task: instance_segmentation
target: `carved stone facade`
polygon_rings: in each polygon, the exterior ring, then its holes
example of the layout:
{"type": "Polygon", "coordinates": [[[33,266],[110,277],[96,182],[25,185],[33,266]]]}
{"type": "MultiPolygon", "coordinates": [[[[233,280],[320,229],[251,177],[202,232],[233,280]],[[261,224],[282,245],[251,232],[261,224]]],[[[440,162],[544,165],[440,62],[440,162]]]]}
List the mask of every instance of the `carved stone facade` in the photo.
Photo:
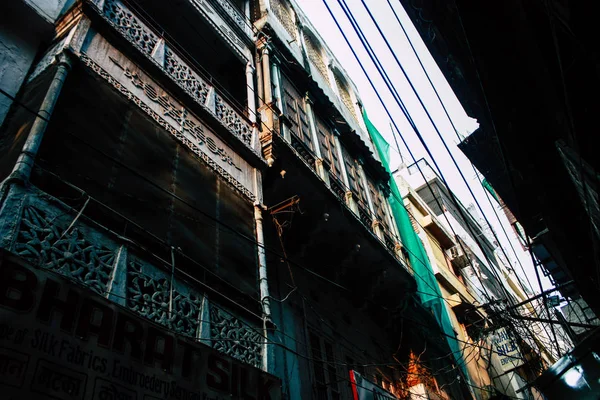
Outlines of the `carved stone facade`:
{"type": "Polygon", "coordinates": [[[78,212],[32,188],[15,190],[7,199],[0,215],[0,226],[6,247],[38,267],[50,270],[125,306],[141,316],[166,327],[181,335],[211,343],[214,348],[228,355],[258,368],[262,368],[262,351],[264,340],[258,327],[246,322],[212,302],[195,286],[180,279],[177,272],[168,266],[160,267],[132,253],[137,249],[128,249],[128,242],[115,237],[111,237],[82,219],[78,212]]]}
{"type": "Polygon", "coordinates": [[[257,367],[261,366],[261,352],[262,344],[264,340],[258,330],[251,328],[239,319],[217,307],[211,306],[210,311],[210,325],[211,323],[210,335],[212,342],[212,346],[216,349],[235,358],[257,367]]]}
{"type": "Polygon", "coordinates": [[[114,266],[116,251],[95,243],[95,241],[89,241],[77,227],[63,226],[58,225],[54,222],[60,214],[53,215],[44,211],[41,207],[30,205],[24,208],[20,226],[13,250],[17,254],[35,264],[70,278],[102,295],[106,294],[108,285],[114,266]]]}
{"type": "Polygon", "coordinates": [[[251,138],[252,126],[250,122],[237,111],[232,108],[198,73],[180,57],[176,53],[173,48],[155,33],[135,16],[127,7],[117,0],[107,0],[102,11],[102,16],[117,30],[122,34],[151,61],[156,64],[181,88],[202,106],[210,111],[220,122],[253,151],[251,138]],[[157,46],[164,46],[164,54],[164,59],[157,59],[157,54],[163,53],[156,51],[157,46]],[[208,104],[213,102],[208,99],[211,94],[214,98],[214,102],[217,106],[215,110],[208,104]]]}
{"type": "Polygon", "coordinates": [[[159,269],[134,257],[127,265],[127,306],[142,316],[163,325],[180,334],[194,338],[199,336],[200,319],[203,295],[188,289],[185,294],[180,288],[181,284],[174,276],[169,276],[159,269]]]}

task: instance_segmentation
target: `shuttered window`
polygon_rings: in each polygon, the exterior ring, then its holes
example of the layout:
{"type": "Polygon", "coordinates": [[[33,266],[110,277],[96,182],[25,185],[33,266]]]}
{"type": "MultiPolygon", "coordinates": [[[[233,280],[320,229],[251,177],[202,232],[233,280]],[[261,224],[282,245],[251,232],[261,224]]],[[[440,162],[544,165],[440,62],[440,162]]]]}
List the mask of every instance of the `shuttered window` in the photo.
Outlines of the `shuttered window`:
{"type": "Polygon", "coordinates": [[[386,204],[386,200],[381,192],[373,182],[367,176],[367,180],[371,197],[377,218],[381,223],[386,231],[389,231],[390,228],[388,222],[388,212],[386,204]]]}
{"type": "Polygon", "coordinates": [[[341,399],[338,381],[339,381],[338,372],[336,368],[334,352],[333,342],[326,339],[312,331],[309,333],[310,339],[310,343],[312,358],[312,363],[315,379],[315,383],[317,395],[317,399],[322,400],[337,400],[341,399]]]}
{"type": "Polygon", "coordinates": [[[292,134],[314,154],[314,149],[311,137],[309,121],[305,109],[304,97],[300,95],[300,93],[291,83],[286,77],[282,77],[282,80],[284,112],[291,122],[290,130],[292,134]]]}
{"type": "Polygon", "coordinates": [[[334,133],[332,131],[318,116],[315,116],[315,121],[318,134],[319,145],[323,159],[330,165],[330,174],[341,181],[341,164],[338,155],[334,133]]]}

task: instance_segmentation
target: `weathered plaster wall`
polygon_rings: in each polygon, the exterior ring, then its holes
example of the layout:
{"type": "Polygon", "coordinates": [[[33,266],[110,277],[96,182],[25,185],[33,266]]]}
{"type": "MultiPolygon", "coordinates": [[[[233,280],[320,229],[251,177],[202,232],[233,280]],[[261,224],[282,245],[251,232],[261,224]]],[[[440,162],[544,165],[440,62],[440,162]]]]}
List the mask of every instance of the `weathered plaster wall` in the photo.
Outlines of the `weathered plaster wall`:
{"type": "MultiPolygon", "coordinates": [[[[11,96],[15,96],[19,90],[28,72],[36,54],[39,43],[38,35],[26,25],[23,24],[23,17],[17,7],[16,8],[0,6],[0,88],[6,92],[11,96]]],[[[0,126],[3,122],[12,103],[11,99],[2,93],[0,96],[0,126]]]]}
{"type": "Polygon", "coordinates": [[[49,22],[54,23],[61,13],[66,7],[65,6],[69,4],[75,2],[72,0],[24,0],[25,3],[46,20],[49,22]]]}

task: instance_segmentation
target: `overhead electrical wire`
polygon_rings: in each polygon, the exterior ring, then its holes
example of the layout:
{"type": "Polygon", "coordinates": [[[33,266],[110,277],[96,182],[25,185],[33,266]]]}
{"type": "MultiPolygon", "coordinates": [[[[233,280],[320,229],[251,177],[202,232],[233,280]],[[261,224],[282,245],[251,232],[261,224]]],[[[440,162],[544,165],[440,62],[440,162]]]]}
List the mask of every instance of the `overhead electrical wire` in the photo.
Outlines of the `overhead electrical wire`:
{"type": "MultiPolygon", "coordinates": [[[[345,34],[339,24],[335,16],[327,3],[323,0],[324,3],[337,26],[347,43],[349,47],[364,73],[372,87],[385,110],[390,118],[391,122],[396,128],[396,130],[399,130],[394,121],[390,113],[382,99],[380,95],[377,91],[372,81],[369,76],[366,72],[355,51],[350,44],[345,34]]],[[[407,118],[407,119],[417,134],[420,136],[420,134],[418,134],[418,130],[412,121],[401,101],[396,93],[395,99],[403,112],[407,118]]],[[[430,153],[427,146],[422,137],[419,137],[422,143],[430,155],[430,153]]],[[[338,0],[344,11],[352,22],[352,18],[348,14],[348,13],[344,8],[341,2],[338,0]]],[[[507,298],[511,301],[511,297],[503,286],[501,286],[503,290],[507,293],[507,298]]],[[[386,85],[388,85],[388,89],[394,94],[393,88],[386,82],[386,85]]],[[[411,152],[409,147],[405,144],[414,161],[414,157],[411,152]]],[[[367,47],[367,46],[360,36],[359,33],[359,37],[364,46],[367,47]]],[[[384,70],[383,72],[378,68],[379,72],[384,76],[386,75],[384,70]]],[[[452,192],[450,190],[450,194],[456,204],[456,200],[453,196],[452,192]]],[[[373,62],[377,65],[376,61],[373,60],[373,56],[369,53],[370,57],[372,57],[373,62]]],[[[481,249],[485,256],[487,257],[487,255],[483,249],[481,249]]],[[[457,206],[461,212],[460,207],[461,206],[457,205],[457,206]]],[[[481,245],[478,241],[477,243],[481,248],[481,245]]],[[[496,276],[500,283],[502,281],[496,276]]],[[[465,219],[464,214],[462,219],[465,219]]],[[[356,29],[353,23],[353,27],[356,29]]],[[[401,139],[404,140],[401,135],[401,139]]],[[[481,285],[485,288],[485,285],[481,285]]],[[[426,183],[428,181],[425,179],[426,183]]],[[[494,272],[492,268],[493,273],[494,272]]],[[[385,77],[384,80],[385,82],[385,77]]],[[[438,169],[439,171],[439,166],[438,169]]],[[[434,161],[435,164],[435,160],[434,161]]]]}
{"type": "Polygon", "coordinates": [[[468,343],[467,342],[467,344],[468,344],[468,343]]]}
{"type": "MultiPolygon", "coordinates": [[[[439,93],[421,59],[410,37],[391,2],[391,0],[386,0],[395,18],[410,46],[420,66],[426,77],[429,84],[433,90],[439,103],[443,109],[444,113],[457,137],[460,141],[462,139],[439,93]]],[[[510,246],[517,261],[529,285],[531,291],[533,291],[533,287],[527,275],[507,232],[490,199],[486,191],[485,193],[488,201],[510,246]]],[[[490,223],[485,216],[483,210],[479,207],[481,213],[498,243],[500,242],[496,235],[494,230],[490,223]]],[[[469,160],[471,166],[479,183],[483,184],[479,179],[479,174],[472,162],[469,160]]],[[[503,247],[499,246],[507,259],[510,260],[503,247]]],[[[444,141],[443,137],[440,134],[440,140],[444,141]]],[[[467,182],[464,183],[468,186],[467,182]]],[[[470,193],[474,196],[473,192],[470,193]]],[[[390,46],[390,51],[392,51],[390,46]]]]}
{"type": "MultiPolygon", "coordinates": [[[[373,23],[377,29],[380,35],[385,42],[389,50],[393,56],[397,64],[403,73],[406,79],[410,85],[413,91],[427,115],[437,134],[451,158],[455,166],[463,180],[483,216],[491,230],[505,256],[508,258],[495,233],[490,223],[482,209],[477,199],[469,186],[467,181],[459,167],[454,157],[447,146],[438,128],[411,81],[410,78],[399,61],[387,39],[365,3],[364,0],[361,0],[362,3],[373,23]]],[[[344,0],[338,0],[344,11],[353,24],[354,29],[365,47],[369,47],[371,53],[374,53],[369,44],[364,42],[360,36],[361,31],[353,17],[351,12],[344,0]],[[345,5],[346,9],[343,9],[345,5]]],[[[440,178],[446,186],[448,185],[440,169],[420,134],[415,125],[411,123],[412,127],[431,158],[440,174],[440,178]]],[[[496,274],[497,281],[502,282],[502,280],[498,275],[493,266],[495,264],[488,258],[487,254],[478,241],[476,241],[490,264],[491,268],[491,272],[496,274]]],[[[384,80],[393,95],[396,90],[391,86],[391,82],[385,71],[378,68],[381,75],[386,77],[384,80]]],[[[505,287],[501,283],[501,287],[505,292],[509,301],[509,302],[513,301],[512,297],[508,294],[505,287]]],[[[448,189],[452,199],[456,203],[456,201],[449,187],[448,189]]],[[[397,102],[401,101],[399,95],[396,93],[395,97],[397,102]]],[[[464,219],[460,205],[456,204],[458,209],[464,219]]],[[[400,107],[405,113],[406,107],[400,107]]],[[[551,326],[551,330],[554,336],[554,328],[551,326]]],[[[449,116],[448,117],[453,125],[449,116]]],[[[544,290],[541,287],[540,290],[544,290]]],[[[470,229],[470,225],[468,225],[470,229]]]]}

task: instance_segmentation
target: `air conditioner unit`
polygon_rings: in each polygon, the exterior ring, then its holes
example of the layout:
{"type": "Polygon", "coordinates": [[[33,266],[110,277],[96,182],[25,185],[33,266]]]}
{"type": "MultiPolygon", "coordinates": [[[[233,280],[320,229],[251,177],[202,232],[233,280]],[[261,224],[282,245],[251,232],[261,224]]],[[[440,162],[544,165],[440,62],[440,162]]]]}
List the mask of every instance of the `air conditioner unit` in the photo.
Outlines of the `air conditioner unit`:
{"type": "Polygon", "coordinates": [[[450,248],[446,251],[449,259],[453,263],[455,267],[461,268],[465,267],[468,263],[468,259],[463,249],[459,244],[450,248]]]}
{"type": "Polygon", "coordinates": [[[447,250],[447,254],[451,261],[452,260],[457,259],[464,256],[464,254],[463,249],[459,246],[457,245],[452,247],[447,250]]]}

